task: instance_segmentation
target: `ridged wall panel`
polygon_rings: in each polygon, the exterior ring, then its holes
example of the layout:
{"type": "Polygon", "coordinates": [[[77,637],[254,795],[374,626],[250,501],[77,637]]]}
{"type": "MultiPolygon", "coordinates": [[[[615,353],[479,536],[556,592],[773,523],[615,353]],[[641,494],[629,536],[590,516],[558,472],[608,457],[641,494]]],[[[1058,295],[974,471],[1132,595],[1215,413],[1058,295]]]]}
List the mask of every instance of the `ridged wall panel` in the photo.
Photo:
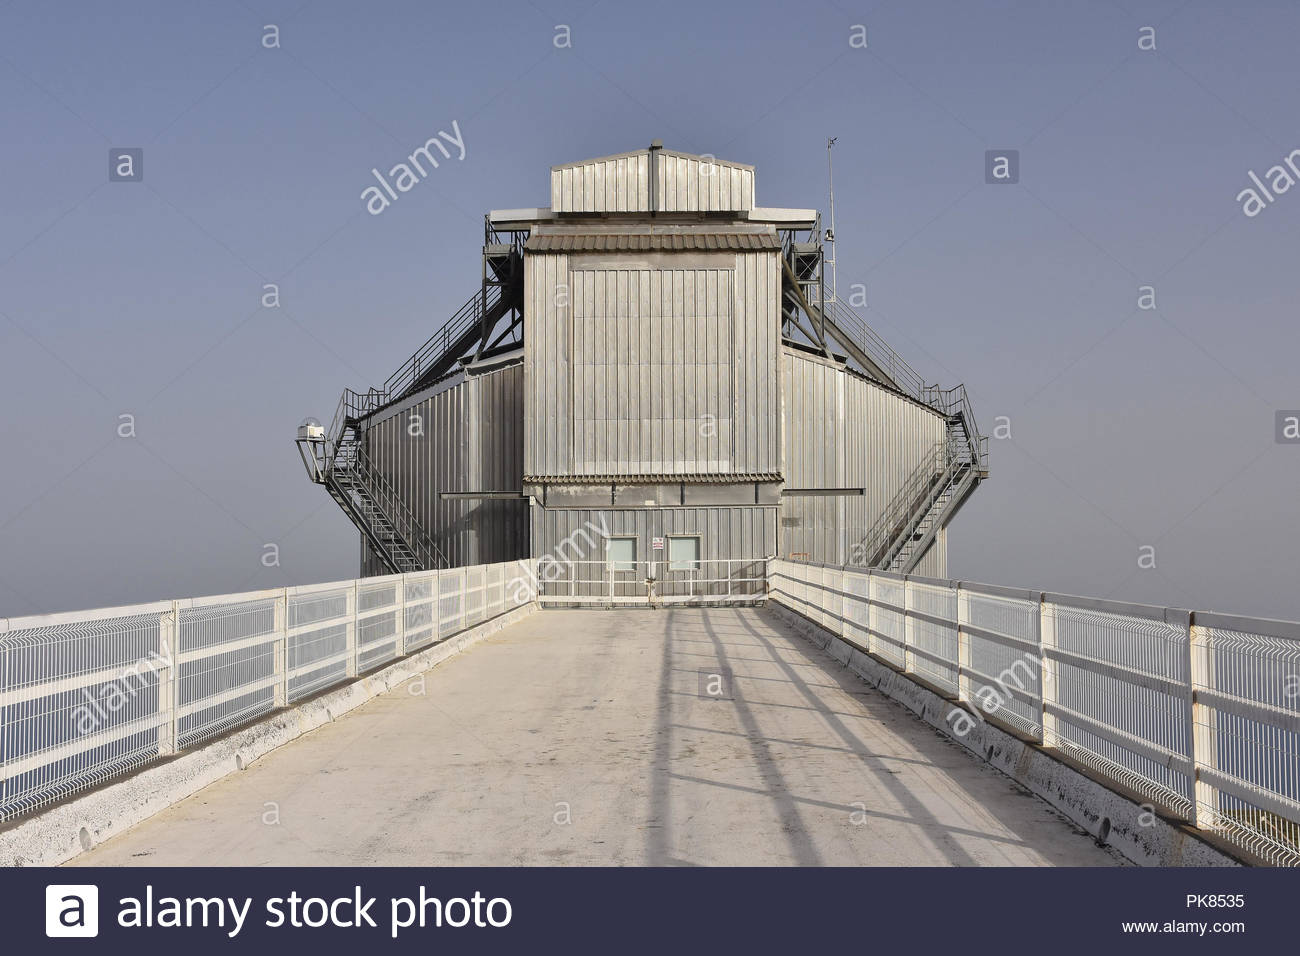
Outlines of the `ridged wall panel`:
{"type": "MultiPolygon", "coordinates": [[[[528,551],[527,503],[522,499],[442,499],[443,492],[521,491],[523,446],[523,367],[516,364],[430,393],[381,414],[366,431],[367,450],[376,467],[386,476],[453,567],[525,558],[528,551]]],[[[386,573],[369,552],[363,541],[362,574],[386,573]]]]}

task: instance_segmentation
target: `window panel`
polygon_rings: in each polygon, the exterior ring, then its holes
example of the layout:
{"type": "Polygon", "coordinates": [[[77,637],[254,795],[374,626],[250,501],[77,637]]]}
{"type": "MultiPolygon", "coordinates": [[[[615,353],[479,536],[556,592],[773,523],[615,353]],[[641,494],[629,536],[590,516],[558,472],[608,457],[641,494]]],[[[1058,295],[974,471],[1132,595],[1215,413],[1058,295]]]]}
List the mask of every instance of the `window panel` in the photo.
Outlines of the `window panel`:
{"type": "Polygon", "coordinates": [[[670,570],[698,570],[701,551],[701,540],[699,536],[684,536],[682,537],[669,537],[668,542],[668,557],[670,570]]]}
{"type": "Polygon", "coordinates": [[[636,537],[612,537],[607,539],[606,548],[607,561],[612,571],[634,571],[636,559],[636,537]]]}

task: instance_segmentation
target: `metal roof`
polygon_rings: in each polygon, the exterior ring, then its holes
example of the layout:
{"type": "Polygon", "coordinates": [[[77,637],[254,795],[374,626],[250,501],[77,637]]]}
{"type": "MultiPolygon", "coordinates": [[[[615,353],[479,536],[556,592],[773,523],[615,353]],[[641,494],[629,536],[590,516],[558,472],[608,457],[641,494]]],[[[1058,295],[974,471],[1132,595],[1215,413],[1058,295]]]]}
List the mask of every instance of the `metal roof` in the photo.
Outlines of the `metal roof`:
{"type": "MultiPolygon", "coordinates": [[[[719,159],[710,154],[697,154],[659,147],[655,150],[659,155],[696,161],[714,165],[753,171],[754,165],[719,159]]],[[[602,163],[646,155],[649,151],[646,147],[640,149],[553,165],[552,170],[569,169],[598,163],[602,163]]]]}
{"type": "Polygon", "coordinates": [[[525,244],[526,251],[539,253],[556,252],[671,251],[729,251],[778,251],[781,247],[779,239],[772,233],[682,233],[661,234],[643,233],[621,234],[569,234],[535,235],[525,244]]]}

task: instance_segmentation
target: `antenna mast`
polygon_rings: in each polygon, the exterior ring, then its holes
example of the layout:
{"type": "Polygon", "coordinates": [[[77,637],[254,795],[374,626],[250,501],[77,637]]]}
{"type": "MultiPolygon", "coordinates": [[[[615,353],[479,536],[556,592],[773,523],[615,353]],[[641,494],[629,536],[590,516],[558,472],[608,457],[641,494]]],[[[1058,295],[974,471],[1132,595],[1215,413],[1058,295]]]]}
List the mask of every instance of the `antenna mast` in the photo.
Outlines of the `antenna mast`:
{"type": "Polygon", "coordinates": [[[834,306],[837,302],[837,273],[835,251],[835,224],[833,178],[833,165],[831,155],[831,150],[838,137],[832,137],[827,139],[828,162],[829,202],[830,226],[825,233],[825,240],[830,250],[830,257],[827,261],[831,268],[831,287],[829,301],[834,306]]]}

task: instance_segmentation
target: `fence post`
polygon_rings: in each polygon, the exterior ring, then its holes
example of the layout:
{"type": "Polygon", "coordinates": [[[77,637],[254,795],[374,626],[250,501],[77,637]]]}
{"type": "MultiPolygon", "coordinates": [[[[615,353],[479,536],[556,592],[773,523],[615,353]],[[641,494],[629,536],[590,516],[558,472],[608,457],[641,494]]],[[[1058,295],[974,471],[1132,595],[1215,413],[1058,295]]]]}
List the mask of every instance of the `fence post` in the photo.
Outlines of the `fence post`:
{"type": "Polygon", "coordinates": [[[912,593],[912,586],[908,575],[903,575],[904,614],[903,629],[903,649],[904,671],[908,673],[915,673],[913,649],[914,643],[914,625],[911,612],[913,608],[912,593]]]}
{"type": "Polygon", "coordinates": [[[274,611],[274,632],[276,636],[274,658],[274,667],[278,680],[275,685],[273,705],[277,707],[285,707],[288,703],[289,659],[287,641],[287,588],[281,590],[280,596],[275,600],[274,611]]]}
{"type": "Polygon", "coordinates": [[[830,566],[823,564],[820,573],[821,601],[821,619],[822,627],[834,634],[836,634],[834,604],[835,600],[834,573],[830,566]]]}
{"type": "MultiPolygon", "coordinates": [[[[462,630],[468,629],[472,625],[468,609],[468,602],[473,576],[472,571],[478,571],[479,566],[467,566],[461,569],[462,577],[462,589],[465,596],[462,606],[462,630]]],[[[480,599],[480,612],[482,607],[482,603],[480,599]]]]}
{"type": "Polygon", "coordinates": [[[820,624],[825,629],[835,633],[834,629],[830,621],[833,617],[831,576],[828,566],[823,563],[819,569],[819,586],[820,624]]]}
{"type": "Polygon", "coordinates": [[[1191,800],[1189,822],[1198,828],[1209,829],[1216,827],[1219,807],[1219,797],[1217,788],[1201,779],[1201,767],[1216,769],[1218,758],[1217,711],[1197,693],[1198,688],[1214,689],[1215,674],[1212,648],[1205,628],[1197,625],[1194,612],[1189,612],[1187,619],[1188,682],[1187,695],[1188,743],[1191,766],[1189,793],[1191,800]]]}
{"type": "Polygon", "coordinates": [[[879,624],[879,615],[876,602],[878,597],[875,572],[869,569],[867,573],[867,650],[869,654],[878,654],[878,643],[876,637],[879,624]]]}
{"type": "Polygon", "coordinates": [[[826,569],[825,564],[819,563],[816,567],[816,594],[817,622],[824,629],[827,625],[827,596],[826,569]]]}
{"type": "Polygon", "coordinates": [[[843,597],[844,577],[842,567],[829,567],[828,574],[831,584],[831,592],[828,603],[828,610],[831,621],[828,629],[833,633],[842,637],[844,633],[844,601],[843,597]]]}
{"type": "Polygon", "coordinates": [[[357,581],[353,580],[350,587],[347,591],[348,611],[349,618],[346,631],[346,677],[352,677],[358,676],[358,586],[357,581]]]}
{"type": "MultiPolygon", "coordinates": [[[[2,622],[0,626],[0,691],[10,690],[9,665],[10,652],[7,639],[3,638],[9,629],[7,622],[2,622]]],[[[0,817],[6,813],[8,805],[8,790],[9,774],[0,761],[0,817]]],[[[0,708],[0,740],[5,739],[3,717],[5,708],[0,708]]]]}
{"type": "Polygon", "coordinates": [[[962,586],[962,582],[958,581],[954,585],[956,591],[958,663],[958,700],[967,702],[971,701],[970,690],[970,670],[972,663],[969,632],[966,626],[970,623],[969,602],[969,592],[962,586]]]}
{"type": "Polygon", "coordinates": [[[1055,675],[1055,662],[1049,658],[1049,651],[1056,646],[1055,616],[1044,593],[1039,592],[1039,609],[1035,626],[1040,664],[1040,709],[1041,741],[1045,746],[1052,745],[1058,738],[1057,718],[1051,711],[1052,705],[1056,703],[1058,693],[1055,675]]]}
{"type": "Polygon", "coordinates": [[[159,757],[174,754],[178,748],[178,722],[177,715],[179,682],[178,675],[180,667],[178,641],[178,611],[177,602],[172,602],[171,609],[160,613],[159,630],[161,658],[167,663],[165,669],[159,677],[158,690],[158,712],[161,718],[158,727],[158,743],[159,757]]]}
{"type": "Polygon", "coordinates": [[[841,565],[836,570],[838,612],[838,628],[837,633],[846,640],[854,639],[851,622],[852,618],[852,602],[849,576],[847,566],[841,565]]]}
{"type": "Polygon", "coordinates": [[[441,608],[441,583],[444,572],[441,568],[434,571],[431,580],[431,593],[433,603],[431,613],[433,632],[432,631],[434,643],[442,641],[441,608]]]}
{"type": "Polygon", "coordinates": [[[405,655],[405,632],[406,628],[405,615],[405,587],[407,579],[407,573],[402,573],[399,577],[395,590],[395,646],[395,657],[401,657],[405,655]]]}

